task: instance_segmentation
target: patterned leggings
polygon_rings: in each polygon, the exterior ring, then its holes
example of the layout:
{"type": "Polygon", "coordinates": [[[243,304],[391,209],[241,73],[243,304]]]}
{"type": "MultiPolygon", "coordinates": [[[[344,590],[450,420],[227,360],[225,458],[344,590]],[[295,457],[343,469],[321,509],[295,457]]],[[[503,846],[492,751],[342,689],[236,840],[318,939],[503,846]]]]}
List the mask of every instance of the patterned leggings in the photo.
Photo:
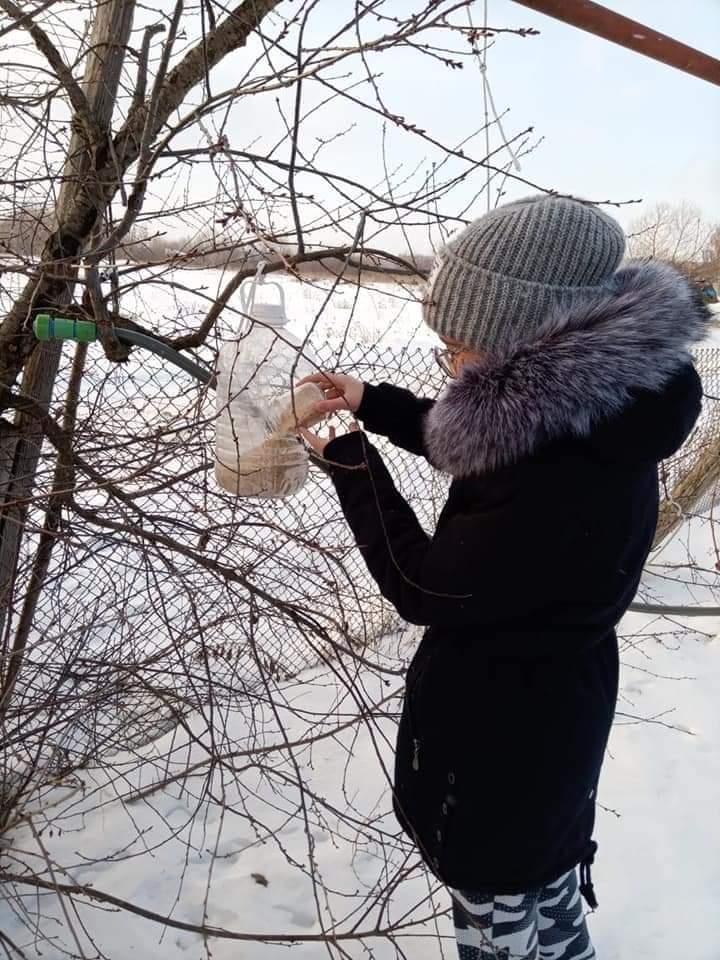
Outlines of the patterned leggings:
{"type": "Polygon", "coordinates": [[[521,895],[489,897],[452,889],[453,915],[460,960],[595,960],[596,954],[589,938],[576,873],[572,870],[544,888],[521,895]]]}

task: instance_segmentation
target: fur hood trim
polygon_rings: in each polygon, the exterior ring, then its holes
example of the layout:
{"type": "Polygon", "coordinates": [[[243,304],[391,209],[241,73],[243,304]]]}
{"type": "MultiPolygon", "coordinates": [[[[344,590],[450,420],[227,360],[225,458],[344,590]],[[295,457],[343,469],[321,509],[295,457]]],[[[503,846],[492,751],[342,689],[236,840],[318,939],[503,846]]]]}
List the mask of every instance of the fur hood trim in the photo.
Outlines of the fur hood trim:
{"type": "Polygon", "coordinates": [[[658,392],[692,358],[688,347],[706,337],[709,312],[679,271],[659,262],[628,263],[605,285],[581,294],[570,306],[556,306],[530,341],[515,345],[502,356],[489,356],[477,363],[465,365],[459,378],[452,381],[428,413],[423,427],[430,460],[436,467],[457,477],[490,472],[531,455],[541,443],[564,436],[587,437],[595,424],[620,412],[630,401],[633,388],[658,392]]]}

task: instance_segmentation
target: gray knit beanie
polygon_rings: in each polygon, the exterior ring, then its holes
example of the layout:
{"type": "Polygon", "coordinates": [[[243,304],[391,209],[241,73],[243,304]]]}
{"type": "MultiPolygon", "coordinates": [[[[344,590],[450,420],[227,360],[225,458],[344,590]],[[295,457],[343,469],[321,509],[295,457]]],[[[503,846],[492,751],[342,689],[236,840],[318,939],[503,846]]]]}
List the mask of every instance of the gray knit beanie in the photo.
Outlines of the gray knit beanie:
{"type": "Polygon", "coordinates": [[[592,204],[561,197],[539,195],[503,205],[476,220],[454,237],[440,252],[429,280],[423,307],[425,321],[433,330],[478,351],[502,355],[516,344],[529,339],[555,305],[569,305],[574,298],[606,283],[615,273],[624,255],[625,237],[619,223],[592,204]]]}

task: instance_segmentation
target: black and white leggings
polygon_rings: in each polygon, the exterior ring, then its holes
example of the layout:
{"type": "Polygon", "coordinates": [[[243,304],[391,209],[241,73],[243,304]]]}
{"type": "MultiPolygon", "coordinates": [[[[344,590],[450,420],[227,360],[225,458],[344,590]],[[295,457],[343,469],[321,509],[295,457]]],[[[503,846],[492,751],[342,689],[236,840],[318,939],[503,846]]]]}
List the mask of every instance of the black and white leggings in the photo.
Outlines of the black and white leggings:
{"type": "Polygon", "coordinates": [[[451,889],[454,922],[460,960],[595,960],[596,954],[589,938],[576,872],[572,870],[550,884],[522,895],[489,897],[451,889]]]}

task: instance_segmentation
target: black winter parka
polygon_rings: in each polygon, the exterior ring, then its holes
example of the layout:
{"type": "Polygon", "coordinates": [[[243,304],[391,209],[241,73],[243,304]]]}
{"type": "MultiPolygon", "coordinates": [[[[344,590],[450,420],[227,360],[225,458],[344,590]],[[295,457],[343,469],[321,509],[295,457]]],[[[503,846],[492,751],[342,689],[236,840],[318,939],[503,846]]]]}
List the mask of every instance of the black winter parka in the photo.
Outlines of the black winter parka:
{"type": "Polygon", "coordinates": [[[678,272],[657,264],[632,264],[617,274],[612,285],[549,317],[535,337],[504,356],[466,366],[438,400],[419,399],[392,384],[366,385],[358,415],[367,430],[384,436],[454,477],[433,537],[424,531],[364,432],[345,434],[324,449],[341,505],[371,574],[404,619],[427,628],[409,667],[396,751],[394,805],[399,820],[436,876],[453,888],[497,895],[522,893],[542,886],[581,863],[584,895],[595,905],[588,869],[597,845],[592,839],[598,781],[618,692],[618,651],[615,628],[634,596],[654,537],[658,507],[658,463],[677,451],[692,429],[701,408],[701,386],[687,347],[705,335],[707,313],[678,272]]]}

